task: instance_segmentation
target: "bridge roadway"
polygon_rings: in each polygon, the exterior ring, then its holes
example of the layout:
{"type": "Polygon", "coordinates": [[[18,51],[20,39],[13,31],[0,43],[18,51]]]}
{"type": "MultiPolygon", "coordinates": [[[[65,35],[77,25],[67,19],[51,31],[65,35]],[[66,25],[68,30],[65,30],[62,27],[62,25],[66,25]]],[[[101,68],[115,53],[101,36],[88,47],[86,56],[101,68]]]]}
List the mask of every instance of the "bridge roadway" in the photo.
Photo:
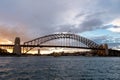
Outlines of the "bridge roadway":
{"type": "MultiPolygon", "coordinates": [[[[58,47],[62,48],[60,47],[65,48],[75,48],[82,49],[86,49],[99,50],[106,50],[102,48],[95,48],[85,47],[73,46],[67,46],[55,45],[19,45],[22,47],[41,47],[39,48],[46,47],[58,47]]],[[[14,47],[14,45],[8,44],[4,45],[6,44],[2,45],[0,45],[0,47],[14,47]]]]}

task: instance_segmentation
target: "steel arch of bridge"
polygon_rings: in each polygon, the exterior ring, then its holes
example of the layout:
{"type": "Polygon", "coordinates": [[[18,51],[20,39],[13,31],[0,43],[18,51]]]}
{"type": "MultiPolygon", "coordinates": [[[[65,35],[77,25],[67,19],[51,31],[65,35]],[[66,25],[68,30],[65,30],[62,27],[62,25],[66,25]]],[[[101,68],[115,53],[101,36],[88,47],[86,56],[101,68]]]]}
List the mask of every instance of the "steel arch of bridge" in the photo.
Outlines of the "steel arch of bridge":
{"type": "MultiPolygon", "coordinates": [[[[70,33],[61,33],[59,34],[52,34],[43,36],[29,41],[23,43],[25,44],[23,45],[27,45],[25,46],[30,45],[40,45],[46,42],[57,39],[64,38],[73,39],[78,41],[84,44],[90,48],[97,48],[101,46],[99,45],[93,41],[84,37],[74,34],[70,33]]],[[[30,48],[27,48],[26,51],[27,52],[34,48],[34,47],[30,48]]]]}

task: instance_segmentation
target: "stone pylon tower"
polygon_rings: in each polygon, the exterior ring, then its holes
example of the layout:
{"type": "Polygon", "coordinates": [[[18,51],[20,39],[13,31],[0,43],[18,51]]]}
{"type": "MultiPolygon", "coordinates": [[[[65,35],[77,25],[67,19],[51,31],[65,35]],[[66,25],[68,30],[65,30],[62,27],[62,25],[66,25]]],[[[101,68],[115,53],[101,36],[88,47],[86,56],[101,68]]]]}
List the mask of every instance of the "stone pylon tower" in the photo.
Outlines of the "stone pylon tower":
{"type": "Polygon", "coordinates": [[[13,53],[16,53],[17,55],[21,55],[21,48],[20,43],[20,39],[21,38],[17,37],[16,36],[14,44],[13,53]]]}
{"type": "Polygon", "coordinates": [[[103,46],[105,49],[105,54],[108,55],[109,53],[108,46],[109,45],[105,44],[103,46]]]}

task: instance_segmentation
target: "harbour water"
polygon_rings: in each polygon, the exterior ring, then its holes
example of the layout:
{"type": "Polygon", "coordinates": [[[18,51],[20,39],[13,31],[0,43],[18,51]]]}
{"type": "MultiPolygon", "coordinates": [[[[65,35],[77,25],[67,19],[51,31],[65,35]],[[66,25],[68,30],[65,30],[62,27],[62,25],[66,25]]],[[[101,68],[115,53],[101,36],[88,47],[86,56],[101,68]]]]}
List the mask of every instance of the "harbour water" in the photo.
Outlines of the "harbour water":
{"type": "Polygon", "coordinates": [[[120,80],[120,57],[87,57],[75,56],[71,56],[51,57],[47,57],[41,56],[43,57],[37,56],[33,56],[31,57],[0,57],[0,80],[120,80]]]}

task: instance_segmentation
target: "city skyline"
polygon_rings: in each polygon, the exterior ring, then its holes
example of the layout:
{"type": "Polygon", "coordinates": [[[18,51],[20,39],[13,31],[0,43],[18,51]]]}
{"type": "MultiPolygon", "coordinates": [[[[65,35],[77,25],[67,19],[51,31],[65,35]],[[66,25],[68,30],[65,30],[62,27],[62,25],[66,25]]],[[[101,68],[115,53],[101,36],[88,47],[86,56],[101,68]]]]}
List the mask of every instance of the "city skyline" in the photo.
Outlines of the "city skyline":
{"type": "Polygon", "coordinates": [[[72,32],[86,37],[90,39],[99,43],[99,44],[104,43],[109,43],[107,44],[112,48],[116,49],[120,49],[120,9],[119,11],[120,4],[119,6],[120,1],[118,0],[108,0],[110,1],[104,0],[92,0],[94,1],[88,0],[78,0],[74,1],[70,0],[61,0],[63,1],[55,0],[35,0],[37,1],[29,0],[18,0],[20,1],[12,0],[5,0],[0,1],[0,43],[8,43],[12,44],[14,40],[15,37],[21,37],[22,41],[27,41],[44,35],[49,34],[60,32],[72,32]]]}

